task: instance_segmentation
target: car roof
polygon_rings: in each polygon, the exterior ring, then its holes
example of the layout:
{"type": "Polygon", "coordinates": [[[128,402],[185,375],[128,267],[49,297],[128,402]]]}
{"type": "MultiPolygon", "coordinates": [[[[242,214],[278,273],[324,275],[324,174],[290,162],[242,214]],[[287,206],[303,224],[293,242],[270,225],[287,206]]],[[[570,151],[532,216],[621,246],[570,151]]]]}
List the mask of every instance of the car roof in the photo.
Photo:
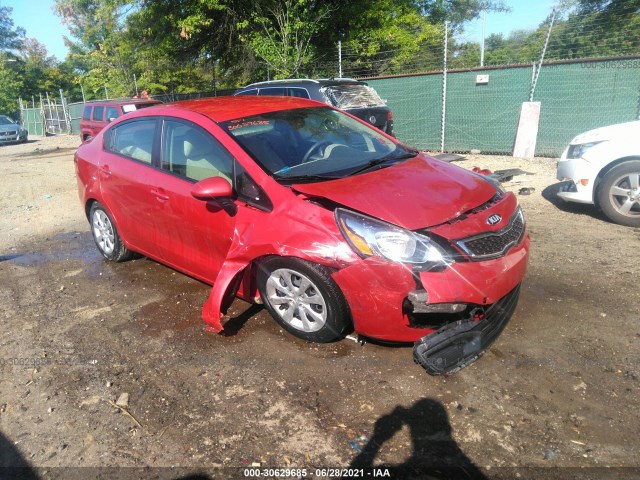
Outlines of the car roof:
{"type": "Polygon", "coordinates": [[[327,106],[326,104],[312,100],[293,97],[280,97],[232,96],[182,101],[169,104],[165,104],[161,107],[153,107],[153,111],[159,108],[170,110],[175,109],[190,111],[202,114],[217,122],[224,122],[229,120],[271,112],[317,106],[327,106]]]}
{"type": "Polygon", "coordinates": [[[160,100],[154,99],[129,98],[129,99],[100,100],[89,101],[84,104],[87,105],[96,105],[100,104],[109,105],[124,105],[129,104],[158,103],[162,103],[160,100]]]}
{"type": "Polygon", "coordinates": [[[255,87],[278,86],[282,85],[286,86],[299,85],[317,85],[321,87],[323,86],[345,84],[364,83],[355,79],[349,78],[327,78],[323,79],[294,79],[276,80],[252,83],[243,88],[242,90],[255,87]]]}

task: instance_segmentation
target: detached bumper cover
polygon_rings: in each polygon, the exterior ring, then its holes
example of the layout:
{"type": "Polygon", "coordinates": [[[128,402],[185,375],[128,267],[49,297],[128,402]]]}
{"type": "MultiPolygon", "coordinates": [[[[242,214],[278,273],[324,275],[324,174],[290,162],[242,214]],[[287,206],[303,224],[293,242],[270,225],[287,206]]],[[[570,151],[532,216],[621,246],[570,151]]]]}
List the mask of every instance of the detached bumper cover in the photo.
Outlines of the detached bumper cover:
{"type": "Polygon", "coordinates": [[[471,314],[470,319],[449,324],[417,341],[414,345],[413,353],[415,362],[420,364],[430,375],[449,375],[454,373],[477,360],[495,340],[500,334],[513,314],[519,297],[520,285],[518,286],[501,299],[488,307],[483,311],[480,307],[471,314]],[[481,320],[475,320],[476,316],[481,316],[481,320]]]}

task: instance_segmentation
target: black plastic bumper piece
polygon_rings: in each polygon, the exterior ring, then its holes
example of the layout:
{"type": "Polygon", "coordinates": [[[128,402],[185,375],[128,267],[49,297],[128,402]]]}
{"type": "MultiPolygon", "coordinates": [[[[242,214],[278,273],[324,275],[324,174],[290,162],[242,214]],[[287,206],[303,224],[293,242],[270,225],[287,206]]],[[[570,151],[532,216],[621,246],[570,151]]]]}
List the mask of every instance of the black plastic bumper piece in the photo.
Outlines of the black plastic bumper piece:
{"type": "Polygon", "coordinates": [[[474,318],[480,310],[475,310],[468,319],[455,322],[444,326],[435,332],[426,336],[415,342],[413,350],[414,361],[422,366],[430,375],[450,375],[454,373],[477,360],[495,340],[500,334],[511,317],[517,304],[520,290],[520,284],[515,289],[484,310],[482,319],[478,321],[474,318]]]}

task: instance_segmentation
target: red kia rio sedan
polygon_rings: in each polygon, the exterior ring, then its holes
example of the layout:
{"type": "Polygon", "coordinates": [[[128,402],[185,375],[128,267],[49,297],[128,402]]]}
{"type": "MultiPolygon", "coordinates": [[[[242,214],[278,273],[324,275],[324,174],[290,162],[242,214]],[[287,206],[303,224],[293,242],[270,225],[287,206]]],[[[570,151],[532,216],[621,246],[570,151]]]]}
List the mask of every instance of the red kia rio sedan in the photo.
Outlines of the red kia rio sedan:
{"type": "Polygon", "coordinates": [[[284,329],[303,340],[331,343],[353,330],[362,336],[389,342],[414,342],[414,359],[432,374],[449,374],[476,360],[497,337],[514,312],[528,259],[529,241],[523,216],[513,193],[506,193],[491,179],[426,156],[352,116],[321,103],[292,97],[226,97],[156,106],[122,116],[77,150],[75,160],[79,192],[98,250],[110,261],[124,261],[136,251],[213,286],[202,316],[213,332],[222,330],[221,318],[234,297],[262,304],[284,329]]]}

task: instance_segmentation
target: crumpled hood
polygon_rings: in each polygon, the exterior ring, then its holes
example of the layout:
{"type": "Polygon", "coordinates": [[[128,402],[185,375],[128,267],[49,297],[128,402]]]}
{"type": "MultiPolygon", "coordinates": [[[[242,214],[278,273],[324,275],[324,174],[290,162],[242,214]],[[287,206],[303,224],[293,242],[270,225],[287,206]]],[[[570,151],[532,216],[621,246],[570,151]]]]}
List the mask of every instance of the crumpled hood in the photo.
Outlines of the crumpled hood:
{"type": "Polygon", "coordinates": [[[577,135],[570,143],[571,145],[575,145],[598,142],[610,140],[621,137],[636,138],[640,133],[640,121],[633,121],[630,122],[612,125],[588,131],[577,135]]]}
{"type": "Polygon", "coordinates": [[[419,154],[417,157],[393,166],[367,173],[330,181],[306,184],[296,184],[291,187],[296,191],[315,197],[322,197],[368,215],[411,230],[424,228],[440,224],[457,217],[463,213],[484,203],[493,197],[497,191],[492,185],[475,174],[456,166],[419,154]]]}

